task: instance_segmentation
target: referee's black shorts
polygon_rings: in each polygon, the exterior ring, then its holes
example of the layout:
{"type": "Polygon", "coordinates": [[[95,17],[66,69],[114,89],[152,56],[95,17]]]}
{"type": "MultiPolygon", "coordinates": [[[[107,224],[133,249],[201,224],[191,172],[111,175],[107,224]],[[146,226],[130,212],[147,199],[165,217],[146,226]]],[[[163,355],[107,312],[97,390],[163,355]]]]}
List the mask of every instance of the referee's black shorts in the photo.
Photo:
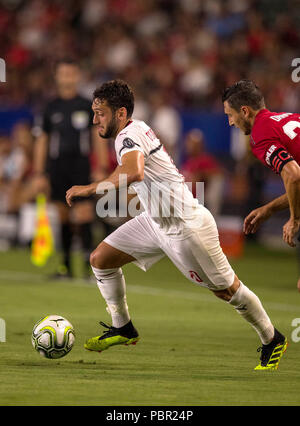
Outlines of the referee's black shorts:
{"type": "MultiPolygon", "coordinates": [[[[55,160],[50,160],[48,167],[48,174],[50,182],[51,190],[51,197],[52,201],[58,201],[65,202],[66,192],[70,188],[75,185],[87,185],[91,183],[90,176],[91,171],[89,159],[84,157],[78,158],[59,158],[55,160]]],[[[85,199],[78,199],[73,201],[87,200],[85,199]]]]}

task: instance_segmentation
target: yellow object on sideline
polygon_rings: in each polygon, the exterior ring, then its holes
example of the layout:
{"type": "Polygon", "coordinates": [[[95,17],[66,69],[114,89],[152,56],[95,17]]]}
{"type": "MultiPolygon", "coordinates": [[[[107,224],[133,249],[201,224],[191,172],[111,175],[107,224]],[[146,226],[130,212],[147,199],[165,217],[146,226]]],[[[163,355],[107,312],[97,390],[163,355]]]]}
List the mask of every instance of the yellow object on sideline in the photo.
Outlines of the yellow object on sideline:
{"type": "Polygon", "coordinates": [[[54,247],[54,243],[53,236],[47,212],[46,205],[46,198],[44,194],[39,194],[36,199],[37,211],[37,215],[35,235],[34,236],[31,247],[31,260],[33,264],[40,267],[45,265],[48,259],[55,251],[54,247]]]}

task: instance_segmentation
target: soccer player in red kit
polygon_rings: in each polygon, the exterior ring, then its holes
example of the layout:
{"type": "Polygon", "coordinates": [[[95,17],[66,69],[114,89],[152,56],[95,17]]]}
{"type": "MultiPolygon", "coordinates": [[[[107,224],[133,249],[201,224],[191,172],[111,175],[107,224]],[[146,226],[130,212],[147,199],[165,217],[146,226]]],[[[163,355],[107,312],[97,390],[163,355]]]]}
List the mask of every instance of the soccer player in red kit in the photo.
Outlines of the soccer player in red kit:
{"type": "MultiPolygon", "coordinates": [[[[290,212],[290,217],[288,221],[283,227],[283,239],[290,247],[295,247],[294,239],[300,228],[300,114],[285,112],[272,112],[266,109],[263,95],[254,82],[247,80],[241,80],[224,90],[222,99],[224,106],[224,112],[228,116],[229,124],[241,129],[246,135],[250,135],[250,144],[253,154],[264,164],[281,176],[285,187],[286,193],[263,206],[251,211],[244,221],[244,234],[255,233],[259,226],[273,214],[278,211],[289,208],[290,212]]],[[[297,286],[300,291],[300,278],[297,286]]]]}

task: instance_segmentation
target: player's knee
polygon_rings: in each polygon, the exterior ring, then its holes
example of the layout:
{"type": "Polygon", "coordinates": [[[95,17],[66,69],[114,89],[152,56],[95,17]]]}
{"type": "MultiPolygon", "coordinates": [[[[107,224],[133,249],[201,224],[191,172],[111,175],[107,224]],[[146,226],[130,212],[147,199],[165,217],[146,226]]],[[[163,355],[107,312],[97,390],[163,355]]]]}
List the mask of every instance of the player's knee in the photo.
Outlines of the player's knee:
{"type": "Polygon", "coordinates": [[[226,289],[217,291],[214,291],[214,294],[219,298],[225,301],[229,302],[238,289],[240,285],[240,282],[236,274],[232,285],[226,289]]]}
{"type": "Polygon", "coordinates": [[[100,269],[104,269],[106,268],[105,261],[105,256],[104,256],[102,251],[101,248],[96,248],[90,255],[90,262],[91,266],[100,269]]]}
{"type": "Polygon", "coordinates": [[[118,261],[113,255],[110,250],[107,249],[107,245],[102,242],[90,255],[90,263],[92,267],[94,267],[98,269],[109,269],[119,267],[118,261]]]}
{"type": "Polygon", "coordinates": [[[232,296],[231,297],[228,291],[228,289],[223,289],[225,290],[214,291],[214,294],[219,298],[225,301],[229,301],[230,300],[232,296]]]}
{"type": "Polygon", "coordinates": [[[96,260],[97,254],[96,255],[96,250],[95,250],[90,254],[90,258],[89,258],[91,266],[94,266],[95,267],[96,260]]]}

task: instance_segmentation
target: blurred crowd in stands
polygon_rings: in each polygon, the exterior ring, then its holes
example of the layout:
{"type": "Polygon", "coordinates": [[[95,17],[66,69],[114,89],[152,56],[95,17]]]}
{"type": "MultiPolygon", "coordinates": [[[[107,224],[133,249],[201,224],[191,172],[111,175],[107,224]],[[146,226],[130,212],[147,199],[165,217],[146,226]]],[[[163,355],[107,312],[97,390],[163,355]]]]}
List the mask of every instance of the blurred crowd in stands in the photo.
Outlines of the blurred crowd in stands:
{"type": "MultiPolygon", "coordinates": [[[[0,85],[0,96],[1,108],[6,108],[27,105],[37,118],[42,112],[45,104],[55,93],[53,67],[56,61],[67,56],[75,58],[82,68],[81,94],[90,98],[95,87],[108,79],[123,78],[134,88],[136,98],[135,117],[150,122],[177,162],[179,144],[186,144],[186,154],[185,163],[179,165],[183,173],[193,180],[216,178],[212,186],[213,208],[220,213],[223,192],[220,182],[222,174],[222,159],[212,158],[204,149],[208,149],[200,129],[183,136],[179,110],[190,110],[222,113],[223,109],[220,94],[225,87],[242,78],[246,77],[254,80],[264,92],[268,108],[275,111],[300,111],[300,84],[295,84],[291,79],[291,60],[299,55],[300,35],[299,1],[295,0],[49,0],[0,0],[0,56],[6,60],[7,83],[0,85]]],[[[31,123],[17,123],[10,134],[0,133],[0,211],[17,212],[23,197],[28,196],[27,179],[30,175],[34,137],[31,123]]],[[[232,191],[245,193],[244,180],[239,177],[231,187],[232,191]]],[[[259,166],[255,172],[251,172],[252,162],[250,171],[259,184],[264,175],[259,166]]],[[[116,163],[111,158],[108,170],[116,163]]]]}
{"type": "Polygon", "coordinates": [[[266,95],[271,109],[300,110],[299,88],[291,85],[291,58],[299,56],[299,2],[294,0],[159,0],[26,0],[1,0],[0,5],[0,35],[1,57],[5,57],[10,77],[5,87],[1,87],[1,102],[17,104],[26,102],[37,108],[42,107],[44,99],[48,98],[54,88],[51,82],[51,64],[68,54],[77,58],[85,71],[82,92],[89,95],[96,84],[115,77],[121,77],[133,85],[144,109],[144,115],[159,103],[166,102],[180,108],[202,108],[209,110],[221,110],[220,92],[224,87],[245,76],[257,81],[266,95]]]}

